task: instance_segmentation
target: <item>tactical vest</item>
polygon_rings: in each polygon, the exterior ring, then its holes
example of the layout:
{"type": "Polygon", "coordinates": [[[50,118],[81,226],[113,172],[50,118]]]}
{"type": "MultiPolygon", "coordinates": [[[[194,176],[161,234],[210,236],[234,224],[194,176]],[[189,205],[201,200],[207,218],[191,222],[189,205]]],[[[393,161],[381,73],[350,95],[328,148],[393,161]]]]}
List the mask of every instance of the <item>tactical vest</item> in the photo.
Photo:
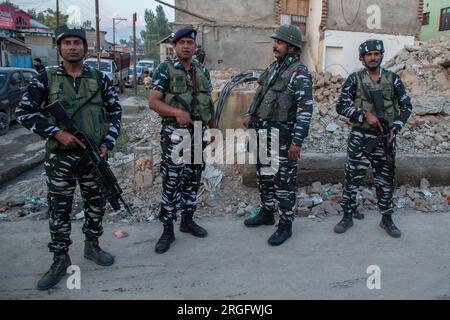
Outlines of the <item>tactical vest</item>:
{"type": "MultiPolygon", "coordinates": [[[[80,77],[79,83],[78,94],[75,90],[72,77],[68,75],[58,75],[56,69],[49,69],[47,73],[49,88],[49,104],[59,100],[64,107],[68,115],[72,118],[79,129],[83,131],[99,146],[108,133],[109,127],[109,122],[106,110],[103,103],[102,95],[101,84],[101,78],[99,74],[96,70],[92,69],[90,77],[80,77]],[[95,95],[90,102],[81,109],[74,115],[77,109],[93,96],[95,95]]],[[[50,138],[46,145],[47,151],[63,151],[68,149],[54,138],[50,138]]],[[[49,117],[49,121],[63,130],[68,130],[65,126],[61,124],[53,117],[49,117]]]]}
{"type": "MultiPolygon", "coordinates": [[[[295,103],[293,103],[291,94],[287,90],[290,80],[294,72],[298,72],[298,67],[301,66],[301,62],[297,61],[291,65],[280,75],[272,86],[266,93],[262,102],[257,110],[256,114],[259,119],[277,122],[286,122],[295,120],[297,109],[295,103]]],[[[270,74],[266,79],[270,79],[270,74]]]]}
{"type": "MultiPolygon", "coordinates": [[[[369,99],[364,91],[369,92],[372,90],[381,90],[382,92],[384,103],[384,115],[389,124],[389,127],[392,128],[395,119],[399,114],[400,111],[396,99],[394,99],[394,75],[393,73],[383,69],[379,83],[374,83],[364,69],[356,73],[357,81],[356,97],[354,101],[354,106],[361,108],[366,112],[376,113],[373,103],[369,99]]],[[[353,126],[360,129],[368,131],[375,131],[365,122],[362,124],[358,123],[354,123],[353,126]]]]}
{"type": "MultiPolygon", "coordinates": [[[[167,63],[169,67],[169,87],[164,96],[164,101],[169,105],[176,108],[181,109],[187,112],[192,112],[185,109],[177,100],[176,96],[185,101],[186,105],[190,108],[193,97],[193,87],[189,84],[189,80],[184,70],[177,69],[171,61],[167,63]]],[[[203,123],[206,123],[210,121],[212,116],[211,110],[212,104],[211,96],[209,90],[209,81],[201,69],[195,66],[197,101],[195,108],[195,112],[199,115],[203,123]]],[[[167,124],[178,125],[175,117],[162,116],[163,124],[167,124]]]]}

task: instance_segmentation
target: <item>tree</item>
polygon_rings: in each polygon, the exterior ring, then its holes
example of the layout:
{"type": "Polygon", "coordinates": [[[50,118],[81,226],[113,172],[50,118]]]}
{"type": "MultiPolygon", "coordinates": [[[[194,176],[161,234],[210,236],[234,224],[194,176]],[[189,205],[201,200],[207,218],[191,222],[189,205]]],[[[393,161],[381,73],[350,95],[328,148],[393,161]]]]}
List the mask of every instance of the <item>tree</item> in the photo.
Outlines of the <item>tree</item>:
{"type": "Polygon", "coordinates": [[[171,34],[171,28],[162,6],[158,5],[156,8],[156,15],[151,9],[145,10],[144,19],[146,24],[145,29],[141,31],[141,37],[144,42],[146,55],[147,55],[156,60],[158,60],[159,57],[157,49],[157,42],[167,36],[171,34]]]}
{"type": "MultiPolygon", "coordinates": [[[[39,22],[49,27],[52,31],[56,31],[56,10],[54,10],[50,8],[46,9],[48,10],[38,12],[34,9],[28,10],[27,13],[39,22]]],[[[60,25],[63,25],[67,23],[69,16],[64,14],[63,15],[60,11],[59,15],[60,25]]]]}
{"type": "Polygon", "coordinates": [[[88,20],[82,23],[82,28],[88,29],[92,29],[92,21],[88,20]]]}
{"type": "Polygon", "coordinates": [[[18,9],[19,7],[15,5],[11,2],[7,0],[2,2],[1,1],[0,5],[3,5],[8,6],[13,8],[17,8],[18,9]]]}

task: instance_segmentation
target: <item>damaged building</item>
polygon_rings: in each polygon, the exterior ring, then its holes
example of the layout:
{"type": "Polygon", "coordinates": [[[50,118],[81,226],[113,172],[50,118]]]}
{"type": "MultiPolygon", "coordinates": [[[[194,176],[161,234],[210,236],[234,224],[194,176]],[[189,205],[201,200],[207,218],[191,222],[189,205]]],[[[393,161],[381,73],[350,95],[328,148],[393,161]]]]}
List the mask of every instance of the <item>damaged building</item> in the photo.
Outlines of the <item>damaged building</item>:
{"type": "Polygon", "coordinates": [[[325,72],[346,76],[360,66],[357,55],[358,44],[369,38],[376,38],[385,41],[386,53],[385,58],[389,59],[406,45],[413,45],[420,32],[423,7],[423,0],[396,1],[380,0],[375,4],[370,0],[263,0],[251,1],[247,0],[213,1],[191,0],[175,0],[175,6],[184,11],[176,10],[175,16],[174,30],[187,26],[194,26],[198,31],[198,43],[204,47],[207,55],[207,65],[212,69],[228,68],[251,69],[262,69],[273,61],[271,34],[281,24],[293,24],[299,27],[303,35],[303,45],[302,60],[312,71],[325,72]]]}

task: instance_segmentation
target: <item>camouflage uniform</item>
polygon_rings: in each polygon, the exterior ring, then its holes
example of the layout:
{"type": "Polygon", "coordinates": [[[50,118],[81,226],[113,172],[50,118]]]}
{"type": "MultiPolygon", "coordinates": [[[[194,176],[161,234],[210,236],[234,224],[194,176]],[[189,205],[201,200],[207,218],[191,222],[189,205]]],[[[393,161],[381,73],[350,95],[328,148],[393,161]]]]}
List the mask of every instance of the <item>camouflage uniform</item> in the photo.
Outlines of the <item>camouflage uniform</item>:
{"type": "Polygon", "coordinates": [[[120,130],[122,108],[121,108],[117,94],[108,77],[85,65],[80,77],[74,79],[67,74],[62,63],[59,67],[41,74],[30,85],[16,111],[17,120],[25,127],[46,139],[45,169],[47,178],[51,241],[49,245],[50,251],[56,253],[67,252],[71,243],[70,236],[71,227],[70,216],[77,181],[80,186],[81,194],[84,200],[85,221],[83,227],[83,231],[87,239],[99,238],[103,233],[102,222],[106,200],[100,192],[91,172],[92,164],[83,157],[80,150],[68,150],[54,139],[52,135],[61,130],[56,121],[45,113],[42,107],[57,100],[61,100],[69,114],[97,91],[95,98],[73,117],[76,124],[83,130],[99,145],[112,150],[116,143],[120,130]]]}
{"type": "MultiPolygon", "coordinates": [[[[182,140],[175,140],[171,133],[180,128],[175,118],[162,117],[161,142],[162,153],[161,168],[161,173],[163,177],[163,187],[160,220],[164,225],[172,224],[177,218],[176,212],[181,208],[183,214],[189,215],[195,212],[197,204],[197,193],[200,186],[201,176],[204,165],[203,163],[194,163],[194,130],[192,126],[187,128],[191,136],[191,163],[173,163],[172,152],[182,140]]],[[[186,71],[182,63],[175,58],[159,65],[153,74],[152,85],[151,89],[156,90],[164,94],[164,101],[174,107],[181,108],[176,96],[180,97],[190,106],[194,86],[193,75],[195,69],[197,96],[196,113],[198,121],[202,121],[202,137],[207,124],[213,114],[213,107],[210,94],[212,90],[209,72],[207,68],[200,65],[199,61],[193,60],[190,70],[186,71]]],[[[203,144],[202,149],[206,146],[203,144]]]]}
{"type": "Polygon", "coordinates": [[[260,106],[256,108],[254,104],[267,82],[280,66],[278,60],[268,67],[259,80],[259,86],[249,110],[249,114],[254,114],[254,124],[259,141],[261,130],[267,130],[268,146],[270,147],[271,135],[275,134],[274,129],[279,129],[279,152],[276,158],[279,168],[275,175],[263,175],[261,171],[265,167],[270,167],[270,164],[265,165],[261,163],[258,151],[257,168],[257,177],[262,209],[271,212],[275,212],[275,200],[281,213],[281,219],[287,221],[293,221],[295,217],[295,210],[298,167],[298,160],[288,160],[288,152],[292,143],[301,147],[304,140],[308,135],[313,108],[312,87],[311,77],[306,66],[302,65],[296,54],[289,54],[286,58],[288,67],[280,75],[277,80],[267,92],[260,106]]]}
{"type": "MultiPolygon", "coordinates": [[[[378,133],[365,123],[365,117],[368,107],[362,108],[363,103],[370,108],[370,103],[366,99],[362,90],[362,83],[372,84],[372,82],[365,68],[350,75],[344,84],[339,102],[336,107],[338,113],[348,118],[354,124],[348,140],[348,157],[346,167],[342,206],[344,213],[354,214],[357,208],[356,196],[358,187],[364,178],[367,170],[371,164],[374,171],[374,179],[378,200],[378,204],[381,214],[386,216],[393,214],[393,204],[392,200],[394,188],[393,184],[395,169],[395,148],[390,152],[380,144],[370,153],[362,152],[368,142],[376,137],[378,133]]],[[[380,81],[373,85],[382,88],[385,101],[385,114],[389,121],[389,126],[399,132],[405,125],[412,111],[411,101],[399,76],[385,69],[380,68],[380,81]]]]}

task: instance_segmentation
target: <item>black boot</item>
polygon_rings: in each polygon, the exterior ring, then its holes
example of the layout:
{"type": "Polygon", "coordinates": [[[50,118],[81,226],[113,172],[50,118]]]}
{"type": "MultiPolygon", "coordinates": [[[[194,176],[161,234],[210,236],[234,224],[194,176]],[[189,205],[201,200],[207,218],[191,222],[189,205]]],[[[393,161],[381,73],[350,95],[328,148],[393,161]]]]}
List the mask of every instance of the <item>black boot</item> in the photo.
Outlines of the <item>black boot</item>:
{"type": "Polygon", "coordinates": [[[268,239],[268,243],[273,246],[277,246],[282,244],[283,243],[289,238],[292,236],[292,222],[290,221],[285,221],[280,219],[279,223],[278,224],[278,228],[274,234],[268,239]]]}
{"type": "Polygon", "coordinates": [[[244,221],[245,226],[250,227],[257,227],[263,225],[275,225],[274,213],[263,208],[261,208],[258,214],[254,217],[249,218],[244,221]]]}
{"type": "Polygon", "coordinates": [[[198,237],[202,238],[207,236],[207,231],[203,228],[196,224],[193,220],[193,214],[181,214],[180,232],[189,233],[197,237],[198,237]]]}
{"type": "Polygon", "coordinates": [[[355,210],[353,213],[353,218],[360,220],[364,219],[365,216],[363,216],[365,215],[359,212],[360,211],[355,210]]]}
{"type": "Polygon", "coordinates": [[[170,248],[170,244],[175,241],[175,237],[174,232],[173,225],[171,222],[170,224],[164,225],[164,230],[160,238],[155,246],[155,252],[159,254],[161,254],[165,252],[170,248]]]}
{"type": "Polygon", "coordinates": [[[62,278],[66,275],[67,269],[72,264],[69,255],[65,252],[63,253],[55,253],[53,259],[54,261],[49,270],[38,282],[37,287],[38,290],[47,290],[59,283],[62,278]]]}
{"type": "Polygon", "coordinates": [[[351,227],[353,226],[353,222],[352,213],[344,213],[344,215],[341,221],[335,226],[334,231],[336,233],[341,234],[345,232],[351,227]]]}
{"type": "Polygon", "coordinates": [[[91,238],[93,239],[89,239],[85,240],[84,255],[85,258],[91,260],[97,264],[101,266],[109,266],[113,264],[114,264],[115,258],[114,256],[109,253],[102,250],[99,246],[98,242],[98,238],[91,238]]]}
{"type": "Polygon", "coordinates": [[[395,225],[392,219],[391,215],[384,215],[380,223],[380,227],[381,227],[386,230],[387,233],[392,237],[397,238],[401,237],[401,232],[395,225]]]}

